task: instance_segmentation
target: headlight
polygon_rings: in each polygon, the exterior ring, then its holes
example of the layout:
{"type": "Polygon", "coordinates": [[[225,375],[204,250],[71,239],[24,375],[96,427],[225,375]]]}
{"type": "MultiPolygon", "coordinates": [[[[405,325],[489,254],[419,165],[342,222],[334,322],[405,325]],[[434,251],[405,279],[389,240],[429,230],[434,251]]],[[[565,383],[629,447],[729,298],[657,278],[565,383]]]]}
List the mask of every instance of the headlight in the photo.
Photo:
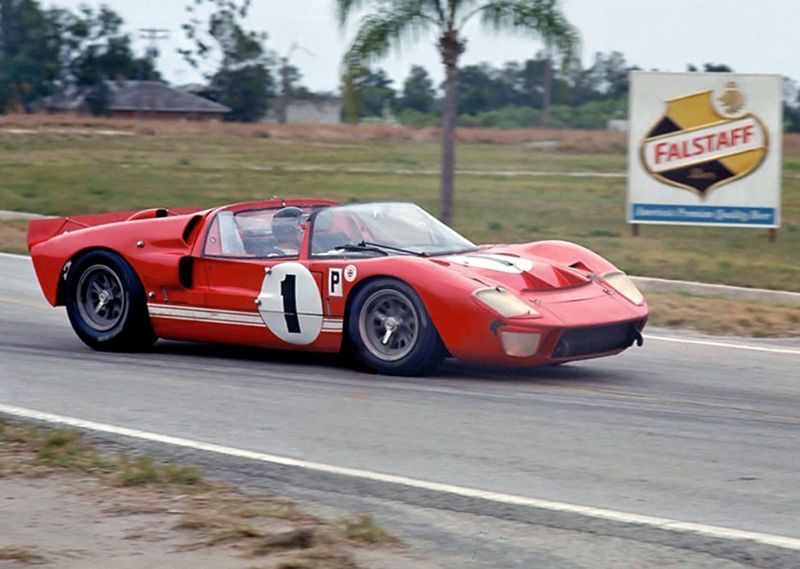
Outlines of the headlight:
{"type": "Polygon", "coordinates": [[[507,318],[519,316],[540,316],[540,314],[529,304],[507,290],[500,287],[494,288],[484,288],[476,290],[473,294],[477,299],[502,316],[507,318]]]}
{"type": "Polygon", "coordinates": [[[634,304],[641,305],[644,303],[644,297],[640,291],[629,277],[624,272],[616,271],[601,276],[608,284],[634,304]]]}

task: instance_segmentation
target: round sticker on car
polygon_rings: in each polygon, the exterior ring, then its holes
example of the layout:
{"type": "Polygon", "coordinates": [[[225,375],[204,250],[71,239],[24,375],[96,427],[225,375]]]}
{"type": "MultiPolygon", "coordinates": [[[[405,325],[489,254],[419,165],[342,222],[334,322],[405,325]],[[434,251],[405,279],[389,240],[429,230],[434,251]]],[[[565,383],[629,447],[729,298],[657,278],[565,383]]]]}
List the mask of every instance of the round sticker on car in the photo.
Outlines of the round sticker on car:
{"type": "Polygon", "coordinates": [[[286,262],[267,269],[258,298],[259,312],[265,324],[273,334],[285,342],[297,345],[307,345],[315,341],[321,332],[323,320],[321,293],[312,273],[303,265],[295,262],[286,262]]]}
{"type": "Polygon", "coordinates": [[[356,280],[357,276],[357,270],[355,266],[351,264],[345,267],[344,273],[344,277],[346,281],[351,283],[356,280]]]}

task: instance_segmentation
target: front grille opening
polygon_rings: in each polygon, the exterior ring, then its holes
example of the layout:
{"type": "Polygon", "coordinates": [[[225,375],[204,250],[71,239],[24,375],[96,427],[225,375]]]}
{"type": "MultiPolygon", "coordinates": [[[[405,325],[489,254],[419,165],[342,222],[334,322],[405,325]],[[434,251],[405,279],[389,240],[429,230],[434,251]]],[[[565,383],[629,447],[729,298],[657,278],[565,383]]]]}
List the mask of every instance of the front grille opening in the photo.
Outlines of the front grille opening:
{"type": "Polygon", "coordinates": [[[623,349],[632,345],[638,336],[636,327],[632,324],[628,323],[601,327],[570,330],[563,333],[553,354],[553,358],[561,358],[576,357],[594,354],[598,354],[623,349]]]}

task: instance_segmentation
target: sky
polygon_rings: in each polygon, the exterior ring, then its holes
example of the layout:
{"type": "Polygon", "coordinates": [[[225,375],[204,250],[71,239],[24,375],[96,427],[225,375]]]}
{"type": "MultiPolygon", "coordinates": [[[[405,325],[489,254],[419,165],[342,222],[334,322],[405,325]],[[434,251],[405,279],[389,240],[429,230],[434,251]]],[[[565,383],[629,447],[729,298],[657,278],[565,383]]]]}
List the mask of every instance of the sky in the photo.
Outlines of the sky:
{"type": "MultiPolygon", "coordinates": [[[[741,73],[774,73],[800,80],[800,32],[800,0],[563,0],[564,12],[582,33],[582,61],[589,66],[596,52],[621,51],[630,63],[645,69],[682,72],[690,62],[700,67],[705,62],[726,63],[741,73]]],[[[269,33],[268,46],[280,54],[287,54],[294,43],[301,47],[293,52],[292,62],[302,70],[305,86],[318,91],[338,90],[341,59],[352,37],[355,22],[345,31],[340,30],[334,14],[334,0],[254,0],[247,23],[248,28],[269,33]]],[[[146,45],[137,35],[140,28],[163,28],[171,31],[170,39],[159,43],[161,55],[157,64],[167,80],[176,84],[202,81],[202,74],[185,63],[176,50],[187,43],[180,27],[187,19],[185,5],[189,0],[46,0],[44,5],[76,8],[82,4],[96,6],[105,3],[121,14],[129,31],[136,37],[135,47],[140,54],[146,45]]],[[[476,22],[466,30],[469,41],[463,64],[486,62],[498,65],[511,60],[523,60],[534,56],[543,46],[534,38],[484,31],[476,22]]],[[[413,64],[425,65],[438,83],[443,77],[432,34],[409,43],[383,60],[378,66],[386,69],[399,87],[413,64]]]]}

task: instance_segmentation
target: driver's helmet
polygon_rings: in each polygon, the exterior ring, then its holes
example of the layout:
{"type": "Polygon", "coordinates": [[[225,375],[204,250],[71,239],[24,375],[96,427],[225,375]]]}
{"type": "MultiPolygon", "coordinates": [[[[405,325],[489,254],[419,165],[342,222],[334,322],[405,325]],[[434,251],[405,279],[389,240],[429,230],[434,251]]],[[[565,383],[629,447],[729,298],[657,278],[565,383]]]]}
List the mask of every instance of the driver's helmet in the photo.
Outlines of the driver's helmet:
{"type": "Polygon", "coordinates": [[[301,231],[300,227],[303,210],[297,207],[286,207],[277,212],[273,217],[272,222],[272,229],[273,235],[279,245],[290,245],[299,248],[301,241],[301,231]]]}

